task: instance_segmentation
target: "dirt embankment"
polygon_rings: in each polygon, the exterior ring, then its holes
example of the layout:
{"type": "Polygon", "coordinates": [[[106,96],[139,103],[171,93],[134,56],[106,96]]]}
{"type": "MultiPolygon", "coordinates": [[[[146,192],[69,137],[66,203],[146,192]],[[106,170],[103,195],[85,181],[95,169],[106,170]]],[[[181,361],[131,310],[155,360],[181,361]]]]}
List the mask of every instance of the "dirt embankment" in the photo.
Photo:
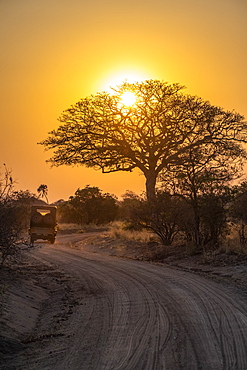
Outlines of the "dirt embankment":
{"type": "MultiPolygon", "coordinates": [[[[57,269],[39,262],[27,255],[21,263],[13,266],[4,268],[0,271],[2,292],[0,299],[1,310],[0,331],[0,368],[7,369],[6,364],[19,353],[23,362],[36,347],[42,342],[62,334],[56,332],[57,325],[61,322],[65,323],[72,312],[72,309],[78,304],[76,287],[73,279],[57,269]]],[[[18,368],[18,363],[13,362],[11,369],[18,368]]]]}

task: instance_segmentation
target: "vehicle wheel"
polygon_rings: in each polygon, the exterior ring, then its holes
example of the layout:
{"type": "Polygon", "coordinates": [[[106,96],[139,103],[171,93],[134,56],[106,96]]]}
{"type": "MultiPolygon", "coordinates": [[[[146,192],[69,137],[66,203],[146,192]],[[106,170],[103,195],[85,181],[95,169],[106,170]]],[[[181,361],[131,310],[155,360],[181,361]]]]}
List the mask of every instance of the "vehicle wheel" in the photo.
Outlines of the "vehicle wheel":
{"type": "Polygon", "coordinates": [[[50,225],[49,226],[54,224],[54,219],[52,215],[48,214],[44,216],[44,222],[46,225],[50,225]]]}
{"type": "Polygon", "coordinates": [[[37,213],[33,215],[31,219],[32,223],[36,225],[42,223],[42,216],[41,214],[37,212],[37,213]]]}

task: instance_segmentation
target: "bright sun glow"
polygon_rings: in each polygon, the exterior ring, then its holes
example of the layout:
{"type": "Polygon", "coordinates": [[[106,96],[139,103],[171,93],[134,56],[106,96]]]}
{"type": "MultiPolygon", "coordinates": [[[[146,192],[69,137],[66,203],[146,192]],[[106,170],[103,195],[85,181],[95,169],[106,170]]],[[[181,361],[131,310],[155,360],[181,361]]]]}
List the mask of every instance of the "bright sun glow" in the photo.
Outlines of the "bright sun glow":
{"type": "Polygon", "coordinates": [[[107,79],[105,79],[101,85],[101,89],[111,94],[114,94],[114,88],[120,85],[125,82],[131,83],[140,82],[145,80],[149,78],[148,74],[146,73],[141,72],[133,70],[132,71],[128,70],[123,70],[125,71],[116,71],[111,74],[107,79]]]}
{"type": "Polygon", "coordinates": [[[127,106],[131,106],[136,102],[136,98],[135,94],[129,91],[127,91],[123,93],[121,97],[121,101],[123,105],[127,106]]]}

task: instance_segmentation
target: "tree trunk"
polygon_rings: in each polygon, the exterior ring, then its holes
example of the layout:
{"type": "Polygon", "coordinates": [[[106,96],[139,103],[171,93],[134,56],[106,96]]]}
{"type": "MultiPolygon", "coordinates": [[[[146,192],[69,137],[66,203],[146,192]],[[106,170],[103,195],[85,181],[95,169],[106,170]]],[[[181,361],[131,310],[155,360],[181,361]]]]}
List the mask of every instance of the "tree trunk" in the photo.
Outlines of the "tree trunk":
{"type": "Polygon", "coordinates": [[[245,232],[245,225],[242,221],[241,227],[239,231],[240,243],[242,246],[245,245],[246,241],[245,232]]]}
{"type": "Polygon", "coordinates": [[[155,190],[157,175],[154,173],[150,173],[146,175],[146,191],[147,201],[148,201],[150,205],[155,206],[156,202],[156,195],[155,190]]]}
{"type": "Polygon", "coordinates": [[[160,232],[160,225],[158,212],[157,207],[156,194],[155,190],[156,182],[157,175],[154,173],[149,173],[146,177],[146,192],[147,200],[149,205],[150,219],[150,226],[153,231],[161,237],[160,232]]]}
{"type": "Polygon", "coordinates": [[[200,228],[200,218],[197,212],[196,211],[194,219],[195,235],[195,243],[197,250],[200,249],[201,245],[201,241],[200,228]]]}

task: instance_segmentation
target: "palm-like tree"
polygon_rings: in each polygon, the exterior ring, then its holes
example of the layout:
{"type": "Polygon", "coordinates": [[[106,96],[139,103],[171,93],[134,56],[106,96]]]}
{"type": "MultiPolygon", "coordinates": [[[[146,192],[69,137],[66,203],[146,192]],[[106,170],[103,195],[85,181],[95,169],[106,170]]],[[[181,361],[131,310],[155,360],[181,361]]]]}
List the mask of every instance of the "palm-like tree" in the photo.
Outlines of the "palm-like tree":
{"type": "Polygon", "coordinates": [[[37,190],[39,198],[42,197],[40,198],[45,198],[46,202],[49,203],[48,200],[48,186],[44,184],[41,184],[38,188],[37,190]]]}

